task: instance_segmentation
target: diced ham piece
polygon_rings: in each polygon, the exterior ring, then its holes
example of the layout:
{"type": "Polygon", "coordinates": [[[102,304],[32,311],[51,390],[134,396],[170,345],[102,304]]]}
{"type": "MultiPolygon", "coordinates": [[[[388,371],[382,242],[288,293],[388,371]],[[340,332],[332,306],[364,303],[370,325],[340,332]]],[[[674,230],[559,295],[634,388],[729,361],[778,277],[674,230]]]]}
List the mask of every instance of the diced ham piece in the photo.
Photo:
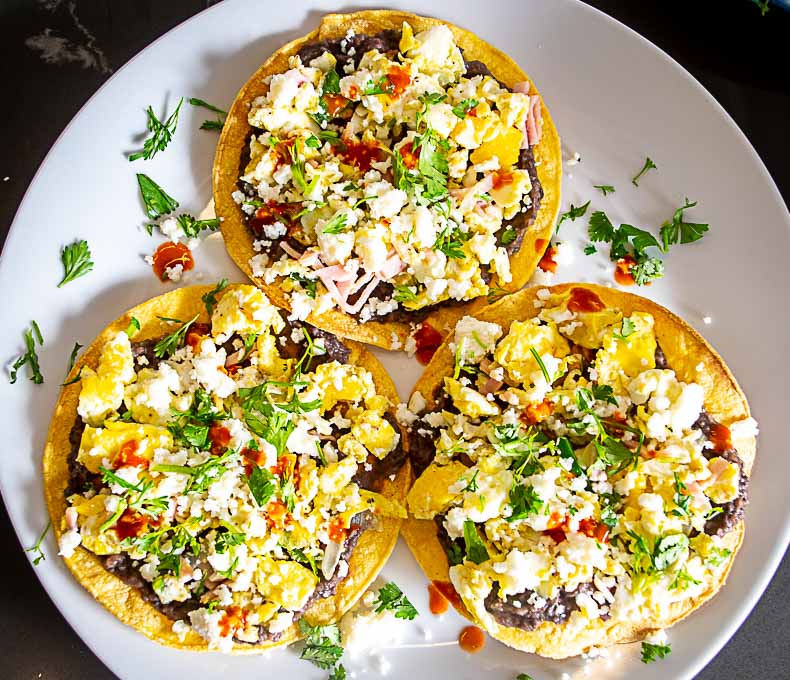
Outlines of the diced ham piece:
{"type": "Polygon", "coordinates": [[[503,381],[499,381],[492,378],[488,378],[484,385],[483,384],[482,393],[487,395],[495,392],[500,389],[504,385],[503,381]]]}
{"type": "Polygon", "coordinates": [[[529,146],[533,146],[539,142],[542,132],[542,112],[540,98],[537,94],[531,95],[530,92],[531,85],[527,80],[513,85],[513,92],[530,95],[530,99],[530,104],[524,126],[524,137],[521,148],[526,148],[529,146]]]}
{"type": "Polygon", "coordinates": [[[387,280],[392,278],[401,272],[404,268],[404,264],[397,254],[392,254],[385,262],[381,269],[377,273],[380,278],[387,280]]]}
{"type": "Polygon", "coordinates": [[[307,267],[311,267],[317,265],[315,264],[320,264],[319,253],[314,250],[306,250],[299,259],[299,263],[307,267]]]}

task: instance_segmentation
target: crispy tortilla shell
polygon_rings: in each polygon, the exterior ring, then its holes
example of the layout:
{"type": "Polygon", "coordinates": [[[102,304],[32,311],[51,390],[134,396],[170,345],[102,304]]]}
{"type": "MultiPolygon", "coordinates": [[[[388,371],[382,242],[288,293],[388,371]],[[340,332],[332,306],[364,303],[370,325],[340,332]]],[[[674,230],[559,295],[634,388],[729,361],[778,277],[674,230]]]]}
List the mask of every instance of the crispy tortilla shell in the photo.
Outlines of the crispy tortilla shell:
{"type": "MultiPolygon", "coordinates": [[[[289,302],[277,282],[269,285],[253,276],[249,262],[255,253],[252,246],[253,239],[245,223],[244,214],[231,197],[239,178],[241,162],[253,128],[248,123],[249,102],[268,91],[262,78],[288,70],[288,58],[294,55],[306,44],[320,40],[343,38],[349,29],[358,34],[375,34],[387,29],[400,29],[405,20],[418,32],[444,22],[451,30],[467,60],[479,60],[486,64],[495,77],[511,88],[516,82],[530,81],[530,94],[539,94],[534,84],[513,59],[467,30],[442,21],[399,11],[371,10],[345,14],[329,14],[323,18],[318,29],[282,47],[263,64],[240,90],[228,114],[218,145],[213,168],[213,191],[217,215],[223,218],[222,230],[227,250],[236,263],[267,295],[278,306],[289,310],[289,302]]],[[[560,140],[547,108],[542,101],[543,128],[540,143],[532,147],[544,196],[534,222],[526,229],[521,247],[510,259],[513,282],[502,285],[495,276],[491,284],[514,292],[525,285],[534,271],[550,238],[560,205],[561,175],[562,170],[560,140]]],[[[411,330],[406,322],[370,321],[362,324],[354,317],[335,309],[308,318],[309,322],[334,334],[389,349],[401,348],[411,330]]],[[[484,297],[463,304],[443,306],[431,312],[425,321],[438,330],[446,331],[462,316],[483,308],[488,304],[484,297]]]]}
{"type": "MultiPolygon", "coordinates": [[[[172,630],[173,621],[145,601],[139,591],[105,569],[97,556],[84,548],[78,547],[72,557],[64,559],[77,580],[102,604],[119,619],[158,643],[180,649],[208,651],[207,642],[191,629],[182,641],[172,630]]],[[[315,602],[305,613],[305,618],[313,624],[334,622],[355,603],[374,579],[394,548],[402,520],[391,518],[380,518],[380,530],[369,529],[363,532],[349,562],[349,575],[339,583],[335,595],[315,602]]],[[[82,366],[96,368],[102,347],[111,338],[128,327],[132,316],[140,322],[141,329],[131,340],[138,341],[160,337],[172,332],[172,325],[160,320],[159,316],[187,319],[199,313],[201,323],[209,321],[201,296],[211,290],[213,286],[191,286],[177,289],[136,306],[108,326],[84,352],[70,373],[69,380],[76,377],[82,366]]],[[[79,381],[63,388],[52,419],[43,455],[43,474],[46,499],[56,539],[63,533],[64,515],[67,506],[64,494],[69,482],[70,431],[76,420],[81,385],[79,381]]],[[[377,359],[359,343],[345,341],[351,351],[349,363],[363,367],[372,373],[377,392],[397,405],[398,395],[391,379],[377,359]]],[[[382,494],[403,503],[410,483],[410,468],[407,461],[393,481],[385,479],[382,494]]],[[[233,654],[260,653],[273,647],[289,644],[300,637],[297,625],[292,625],[278,641],[255,645],[235,644],[233,654]]],[[[222,294],[239,287],[231,284],[222,294]]]]}
{"type": "MultiPolygon", "coordinates": [[[[603,286],[571,283],[547,287],[532,287],[506,297],[475,316],[481,320],[498,323],[506,335],[512,322],[534,317],[539,310],[535,306],[538,291],[547,289],[553,294],[561,294],[573,288],[584,288],[596,294],[607,307],[618,308],[626,316],[635,311],[647,312],[655,318],[655,334],[669,365],[681,381],[699,383],[705,390],[705,410],[724,425],[750,417],[750,412],[746,397],[722,359],[704,338],[679,317],[648,299],[603,286]]],[[[639,640],[684,618],[716,594],[723,585],[743,539],[744,525],[742,520],[723,540],[732,553],[717,582],[696,598],[675,604],[666,618],[631,622],[592,621],[582,628],[572,628],[566,624],[542,623],[533,632],[499,625],[481,604],[468,601],[458,608],[459,612],[481,625],[495,638],[514,648],[552,658],[562,658],[577,655],[594,646],[606,646],[639,640]]],[[[410,518],[404,523],[402,534],[418,562],[430,580],[449,581],[449,563],[438,539],[434,521],[410,518]]],[[[438,350],[413,389],[426,397],[429,412],[433,405],[432,397],[442,387],[444,376],[453,375],[454,357],[448,346],[450,337],[438,350]]],[[[732,442],[744,464],[744,472],[749,475],[756,456],[756,439],[750,436],[737,439],[732,442]]]]}

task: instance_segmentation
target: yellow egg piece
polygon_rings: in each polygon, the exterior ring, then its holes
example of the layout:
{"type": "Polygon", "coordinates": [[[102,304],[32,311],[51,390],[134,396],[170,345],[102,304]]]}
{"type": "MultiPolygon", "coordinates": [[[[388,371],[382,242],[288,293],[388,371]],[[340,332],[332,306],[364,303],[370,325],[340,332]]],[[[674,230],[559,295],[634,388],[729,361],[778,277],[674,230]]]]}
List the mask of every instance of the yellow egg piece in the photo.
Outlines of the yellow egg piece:
{"type": "Polygon", "coordinates": [[[429,465],[422,474],[415,482],[407,496],[407,505],[410,513],[417,519],[431,519],[446,510],[449,506],[460,494],[450,493],[449,488],[468,472],[468,468],[460,462],[453,461],[446,465],[441,466],[434,464],[429,465]]]}

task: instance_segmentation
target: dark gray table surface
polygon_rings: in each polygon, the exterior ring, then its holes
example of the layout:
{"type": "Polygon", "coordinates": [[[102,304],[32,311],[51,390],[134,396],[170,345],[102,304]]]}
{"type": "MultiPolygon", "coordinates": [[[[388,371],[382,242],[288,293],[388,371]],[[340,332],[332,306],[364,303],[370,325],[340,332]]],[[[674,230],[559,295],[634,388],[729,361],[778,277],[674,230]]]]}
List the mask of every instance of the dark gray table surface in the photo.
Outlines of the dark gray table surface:
{"type": "MultiPolygon", "coordinates": [[[[4,64],[0,170],[0,230],[3,242],[17,207],[37,167],[66,124],[95,90],[118,68],[161,34],[214,2],[210,0],[3,0],[0,4],[0,37],[4,64]],[[54,43],[58,39],[60,59],[47,59],[43,48],[54,43]]],[[[628,25],[668,52],[705,85],[746,133],[776,181],[786,201],[790,195],[790,84],[787,49],[790,38],[790,15],[774,7],[765,17],[747,0],[590,0],[588,2],[628,25]]],[[[108,678],[113,676],[74,633],[45,594],[15,536],[4,508],[0,503],[0,543],[4,548],[1,572],[5,595],[0,612],[0,678],[108,678]]],[[[739,632],[697,678],[701,680],[790,678],[790,606],[790,558],[786,556],[766,593],[739,632]]],[[[6,444],[4,455],[12,455],[13,449],[6,444]]]]}

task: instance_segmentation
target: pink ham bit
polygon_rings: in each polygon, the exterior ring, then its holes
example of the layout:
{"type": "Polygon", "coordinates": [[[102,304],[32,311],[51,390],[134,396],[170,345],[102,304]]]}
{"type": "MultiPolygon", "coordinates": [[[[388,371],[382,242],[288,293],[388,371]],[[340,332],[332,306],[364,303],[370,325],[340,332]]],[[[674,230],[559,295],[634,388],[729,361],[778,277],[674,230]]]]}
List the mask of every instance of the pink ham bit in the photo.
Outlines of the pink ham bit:
{"type": "Polygon", "coordinates": [[[70,530],[77,530],[77,522],[78,514],[77,510],[73,507],[68,507],[65,512],[65,517],[67,528],[70,530]]]}
{"type": "Polygon", "coordinates": [[[495,392],[500,389],[504,385],[503,381],[499,381],[489,377],[483,386],[482,390],[483,394],[490,394],[495,392]]]}
{"type": "Polygon", "coordinates": [[[529,146],[533,146],[540,142],[542,131],[542,110],[539,96],[533,95],[531,98],[529,111],[526,122],[527,140],[529,146]]]}
{"type": "Polygon", "coordinates": [[[307,267],[311,267],[317,265],[315,264],[320,264],[319,253],[314,250],[307,249],[302,255],[299,259],[299,263],[307,267]]]}
{"type": "Polygon", "coordinates": [[[387,280],[392,278],[401,272],[404,268],[404,264],[397,254],[391,254],[377,273],[377,274],[382,280],[387,280]]]}

